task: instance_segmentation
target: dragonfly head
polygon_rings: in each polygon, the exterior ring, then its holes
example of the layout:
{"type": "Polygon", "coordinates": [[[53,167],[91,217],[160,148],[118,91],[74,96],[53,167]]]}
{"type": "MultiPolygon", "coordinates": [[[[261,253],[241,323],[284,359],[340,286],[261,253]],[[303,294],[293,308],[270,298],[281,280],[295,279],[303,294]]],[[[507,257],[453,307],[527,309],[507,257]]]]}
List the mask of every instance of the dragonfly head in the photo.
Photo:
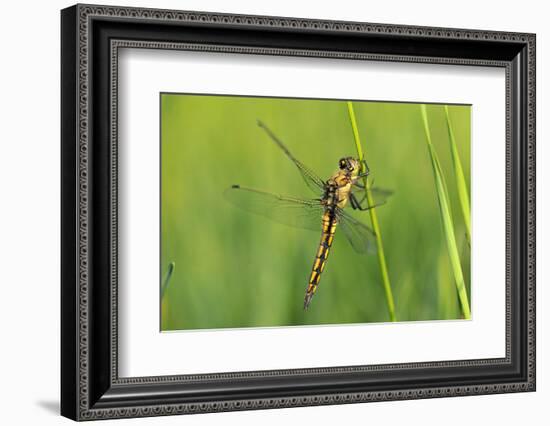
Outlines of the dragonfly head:
{"type": "Polygon", "coordinates": [[[360,162],[354,158],[352,157],[345,157],[340,159],[339,164],[339,168],[351,176],[357,176],[359,173],[361,167],[360,166],[360,162]]]}

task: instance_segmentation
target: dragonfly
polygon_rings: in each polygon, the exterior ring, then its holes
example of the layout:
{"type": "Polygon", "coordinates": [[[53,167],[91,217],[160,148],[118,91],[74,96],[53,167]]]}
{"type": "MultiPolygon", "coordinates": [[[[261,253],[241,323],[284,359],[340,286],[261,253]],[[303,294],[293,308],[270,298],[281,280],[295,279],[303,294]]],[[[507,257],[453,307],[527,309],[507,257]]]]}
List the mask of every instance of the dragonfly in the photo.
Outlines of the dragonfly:
{"type": "Polygon", "coordinates": [[[303,198],[278,194],[236,184],[226,189],[224,194],[226,199],[237,207],[249,212],[266,217],[276,222],[299,228],[321,231],[321,237],[311,271],[305,294],[303,308],[307,310],[318,288],[321,276],[325,268],[337,227],[341,230],[355,251],[362,254],[375,252],[375,234],[368,226],[351,216],[344,208],[350,205],[353,210],[364,211],[385,204],[392,191],[372,187],[368,188],[374,201],[370,206],[367,200],[367,188],[364,182],[370,173],[366,162],[349,156],[341,158],[338,163],[338,170],[325,181],[308,167],[296,158],[286,146],[262,121],[258,121],[258,125],[292,162],[296,166],[308,188],[315,194],[316,198],[303,198]]]}

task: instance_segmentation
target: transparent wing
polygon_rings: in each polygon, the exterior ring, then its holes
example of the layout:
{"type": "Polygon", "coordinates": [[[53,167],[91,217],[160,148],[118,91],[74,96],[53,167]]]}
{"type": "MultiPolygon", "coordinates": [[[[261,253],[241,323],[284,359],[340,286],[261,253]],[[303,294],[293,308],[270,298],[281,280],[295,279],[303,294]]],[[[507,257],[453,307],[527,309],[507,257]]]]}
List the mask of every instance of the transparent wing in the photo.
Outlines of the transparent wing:
{"type": "Polygon", "coordinates": [[[321,194],[324,190],[325,184],[321,178],[314,173],[311,169],[306,166],[292,155],[292,154],[280,139],[262,122],[258,120],[258,126],[262,128],[271,139],[273,141],[279,146],[290,160],[295,164],[302,176],[305,182],[310,189],[317,195],[321,194]]]}
{"type": "Polygon", "coordinates": [[[246,211],[266,217],[279,223],[294,227],[318,231],[321,229],[322,219],[324,208],[319,200],[311,199],[303,199],[289,196],[285,196],[256,189],[235,185],[225,190],[224,197],[234,205],[246,211]]]}
{"type": "Polygon", "coordinates": [[[354,186],[352,190],[353,195],[359,203],[362,209],[365,210],[383,205],[387,202],[388,198],[393,194],[393,191],[376,187],[369,188],[373,201],[373,205],[369,206],[367,201],[365,189],[360,187],[354,186]]]}
{"type": "Polygon", "coordinates": [[[337,215],[339,220],[339,224],[338,226],[344,234],[354,249],[359,253],[374,253],[376,250],[376,243],[375,234],[368,226],[357,220],[341,209],[337,209],[337,215]]]}

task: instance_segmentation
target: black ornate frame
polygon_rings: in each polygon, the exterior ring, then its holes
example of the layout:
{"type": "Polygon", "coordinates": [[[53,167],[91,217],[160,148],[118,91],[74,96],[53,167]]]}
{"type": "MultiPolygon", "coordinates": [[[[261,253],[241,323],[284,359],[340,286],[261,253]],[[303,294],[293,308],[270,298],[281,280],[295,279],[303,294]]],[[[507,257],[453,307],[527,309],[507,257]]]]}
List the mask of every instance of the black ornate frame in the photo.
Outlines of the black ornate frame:
{"type": "Polygon", "coordinates": [[[81,5],[62,10],[62,189],[62,337],[61,414],[76,420],[268,408],[512,392],[535,390],[535,35],[527,34],[299,19],[81,5]],[[355,366],[178,376],[119,378],[117,364],[117,81],[118,50],[123,47],[231,52],[241,54],[290,55],[365,60],[436,63],[503,67],[506,71],[507,149],[506,180],[507,207],[506,218],[506,358],[366,366],[355,366]]]}

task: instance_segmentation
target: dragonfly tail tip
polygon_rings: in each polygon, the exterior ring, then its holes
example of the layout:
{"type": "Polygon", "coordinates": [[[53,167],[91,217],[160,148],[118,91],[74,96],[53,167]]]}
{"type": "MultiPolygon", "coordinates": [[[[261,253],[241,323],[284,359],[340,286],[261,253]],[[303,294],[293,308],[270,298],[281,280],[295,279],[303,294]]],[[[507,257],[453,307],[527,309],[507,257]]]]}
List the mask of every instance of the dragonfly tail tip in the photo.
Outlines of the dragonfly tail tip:
{"type": "Polygon", "coordinates": [[[304,311],[307,311],[310,304],[311,300],[313,296],[313,294],[311,293],[307,293],[304,300],[304,308],[303,306],[304,311]]]}

